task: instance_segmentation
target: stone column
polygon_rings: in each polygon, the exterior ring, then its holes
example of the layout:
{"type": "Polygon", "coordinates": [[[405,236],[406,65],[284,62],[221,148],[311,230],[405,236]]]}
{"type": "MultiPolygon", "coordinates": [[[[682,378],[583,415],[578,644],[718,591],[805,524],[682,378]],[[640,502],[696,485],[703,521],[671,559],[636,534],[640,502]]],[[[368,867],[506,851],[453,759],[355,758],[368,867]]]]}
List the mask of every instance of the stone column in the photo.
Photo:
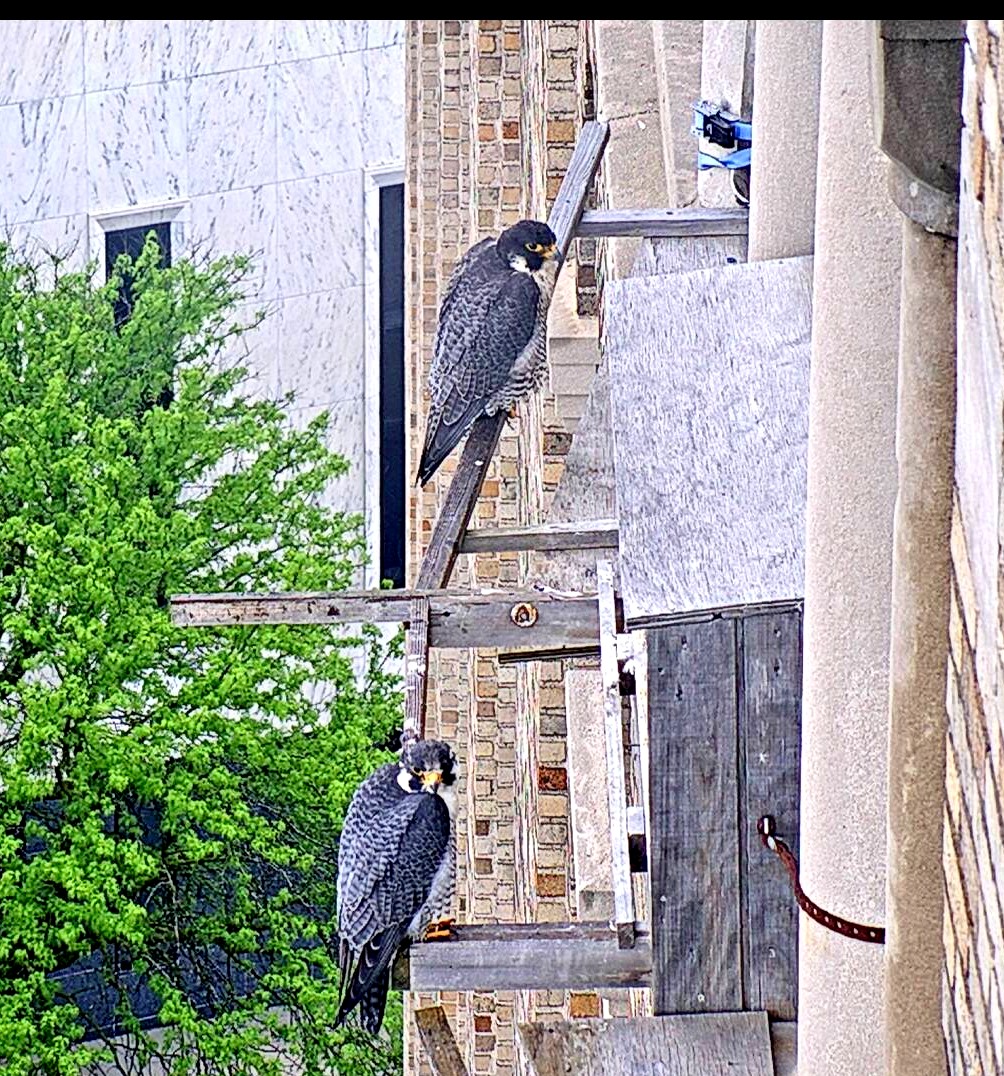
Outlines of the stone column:
{"type": "MultiPolygon", "coordinates": [[[[816,210],[813,329],[809,430],[801,802],[801,863],[804,888],[815,901],[837,915],[872,924],[885,923],[888,670],[893,516],[896,492],[895,431],[901,237],[901,221],[886,192],[886,162],[876,145],[869,94],[869,25],[864,21],[833,21],[823,26],[816,210]]],[[[800,917],[798,1071],[813,1076],[876,1076],[884,1071],[883,947],[845,938],[800,917]]]]}
{"type": "Polygon", "coordinates": [[[814,238],[822,22],[818,20],[761,20],[756,23],[753,115],[754,142],[752,155],[748,261],[813,254],[814,238]]]}
{"type": "MultiPolygon", "coordinates": [[[[745,118],[751,115],[753,88],[755,23],[750,20],[705,20],[703,26],[700,98],[722,105],[735,114],[745,118]]],[[[715,168],[698,173],[698,196],[700,204],[706,206],[736,206],[729,170],[715,168]]]]}
{"type": "Polygon", "coordinates": [[[943,942],[942,830],[946,723],[945,702],[951,566],[950,543],[954,459],[957,241],[931,233],[905,218],[903,228],[897,453],[899,460],[899,487],[895,516],[890,667],[888,932],[886,950],[888,1076],[934,1076],[945,1072],[945,1053],[941,1025],[943,942]]]}

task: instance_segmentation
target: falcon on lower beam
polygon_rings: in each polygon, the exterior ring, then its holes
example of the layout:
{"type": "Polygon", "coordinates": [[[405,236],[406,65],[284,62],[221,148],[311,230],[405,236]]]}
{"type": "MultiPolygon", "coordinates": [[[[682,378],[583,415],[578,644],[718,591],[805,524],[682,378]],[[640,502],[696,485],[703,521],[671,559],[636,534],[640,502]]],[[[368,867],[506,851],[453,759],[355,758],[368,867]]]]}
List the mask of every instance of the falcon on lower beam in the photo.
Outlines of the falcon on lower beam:
{"type": "Polygon", "coordinates": [[[350,803],[340,840],[337,887],[339,946],[342,998],[335,1023],[338,1027],[358,1005],[360,1024],[375,1035],[383,1019],[393,959],[408,941],[447,936],[443,929],[453,898],[456,871],[455,806],[456,756],[445,742],[434,740],[413,740],[405,744],[399,761],[382,766],[359,786],[350,803]]]}
{"type": "Polygon", "coordinates": [[[546,338],[547,315],[561,259],[552,230],[543,222],[524,219],[503,232],[497,239],[485,239],[471,248],[454,268],[442,305],[428,383],[430,406],[418,481],[424,486],[478,417],[509,409],[543,384],[547,369],[546,338]]]}

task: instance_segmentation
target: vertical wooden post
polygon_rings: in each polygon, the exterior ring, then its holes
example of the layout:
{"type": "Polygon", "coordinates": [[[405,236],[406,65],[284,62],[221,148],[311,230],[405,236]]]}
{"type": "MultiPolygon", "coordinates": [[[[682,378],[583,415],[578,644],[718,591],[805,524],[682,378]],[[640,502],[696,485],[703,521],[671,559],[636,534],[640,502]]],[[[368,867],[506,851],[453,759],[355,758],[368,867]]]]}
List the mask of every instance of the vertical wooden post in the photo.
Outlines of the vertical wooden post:
{"type": "Polygon", "coordinates": [[[617,652],[616,617],[613,583],[613,569],[610,560],[597,560],[597,571],[601,664],[605,718],[604,723],[606,747],[614,913],[620,948],[632,948],[635,942],[633,895],[628,842],[626,789],[622,724],[622,707],[617,652]]]}
{"type": "Polygon", "coordinates": [[[414,597],[411,602],[406,646],[404,739],[421,738],[424,734],[429,647],[428,638],[430,608],[428,597],[414,597]]]}

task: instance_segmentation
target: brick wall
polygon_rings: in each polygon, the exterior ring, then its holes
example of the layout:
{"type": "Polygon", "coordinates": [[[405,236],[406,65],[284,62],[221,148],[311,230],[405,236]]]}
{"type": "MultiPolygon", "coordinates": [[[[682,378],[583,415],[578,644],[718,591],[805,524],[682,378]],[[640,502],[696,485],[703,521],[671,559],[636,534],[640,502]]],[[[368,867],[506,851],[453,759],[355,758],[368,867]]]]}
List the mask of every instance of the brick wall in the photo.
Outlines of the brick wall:
{"type": "MultiPolygon", "coordinates": [[[[583,112],[583,25],[574,20],[409,21],[407,35],[407,286],[411,474],[420,454],[428,401],[425,386],[442,292],[456,259],[474,242],[526,216],[545,218],[571,152],[583,112]]],[[[564,715],[561,665],[500,667],[493,652],[433,652],[430,663],[427,732],[451,740],[464,764],[459,821],[458,914],[469,922],[563,920],[572,915],[564,715]]],[[[522,404],[516,425],[504,432],[474,515],[474,526],[538,522],[560,476],[567,436],[552,395],[522,404]]],[[[407,1009],[437,1001],[445,1006],[471,1073],[505,1076],[526,1070],[516,1042],[515,1022],[567,1014],[598,1015],[597,997],[544,991],[529,993],[415,995],[408,999],[407,1009]]],[[[409,514],[409,577],[414,578],[457,460],[456,452],[425,490],[413,489],[409,514]]],[[[514,588],[527,580],[528,562],[524,554],[462,556],[450,586],[514,588]]],[[[427,1073],[408,1024],[408,1073],[427,1073]]]]}
{"type": "Polygon", "coordinates": [[[1002,589],[1001,500],[1004,399],[1004,226],[1001,219],[1004,182],[1000,102],[1004,85],[1000,22],[970,21],[965,64],[959,252],[959,321],[956,492],[952,532],[953,586],[947,699],[949,730],[947,746],[944,855],[946,899],[943,1023],[951,1073],[969,1076],[1004,1072],[1004,766],[1002,652],[1002,589]]]}

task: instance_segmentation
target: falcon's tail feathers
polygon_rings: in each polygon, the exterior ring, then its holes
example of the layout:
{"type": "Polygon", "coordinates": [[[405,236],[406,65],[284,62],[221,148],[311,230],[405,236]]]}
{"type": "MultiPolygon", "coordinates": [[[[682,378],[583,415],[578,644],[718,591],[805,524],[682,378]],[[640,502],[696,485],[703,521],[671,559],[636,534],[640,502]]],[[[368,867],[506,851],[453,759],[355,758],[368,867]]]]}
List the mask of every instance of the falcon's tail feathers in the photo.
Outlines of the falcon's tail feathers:
{"type": "Polygon", "coordinates": [[[404,936],[404,927],[395,927],[381,932],[368,942],[354,961],[346,946],[342,950],[340,963],[342,971],[343,995],[335,1021],[335,1026],[342,1026],[350,1012],[358,1005],[361,1025],[372,1034],[377,1034],[382,1022],[390,980],[390,965],[400,946],[404,936]]]}
{"type": "Polygon", "coordinates": [[[420,486],[425,486],[436,471],[457,445],[466,431],[461,425],[449,426],[440,423],[435,430],[429,429],[419,466],[417,481],[420,486]]]}

